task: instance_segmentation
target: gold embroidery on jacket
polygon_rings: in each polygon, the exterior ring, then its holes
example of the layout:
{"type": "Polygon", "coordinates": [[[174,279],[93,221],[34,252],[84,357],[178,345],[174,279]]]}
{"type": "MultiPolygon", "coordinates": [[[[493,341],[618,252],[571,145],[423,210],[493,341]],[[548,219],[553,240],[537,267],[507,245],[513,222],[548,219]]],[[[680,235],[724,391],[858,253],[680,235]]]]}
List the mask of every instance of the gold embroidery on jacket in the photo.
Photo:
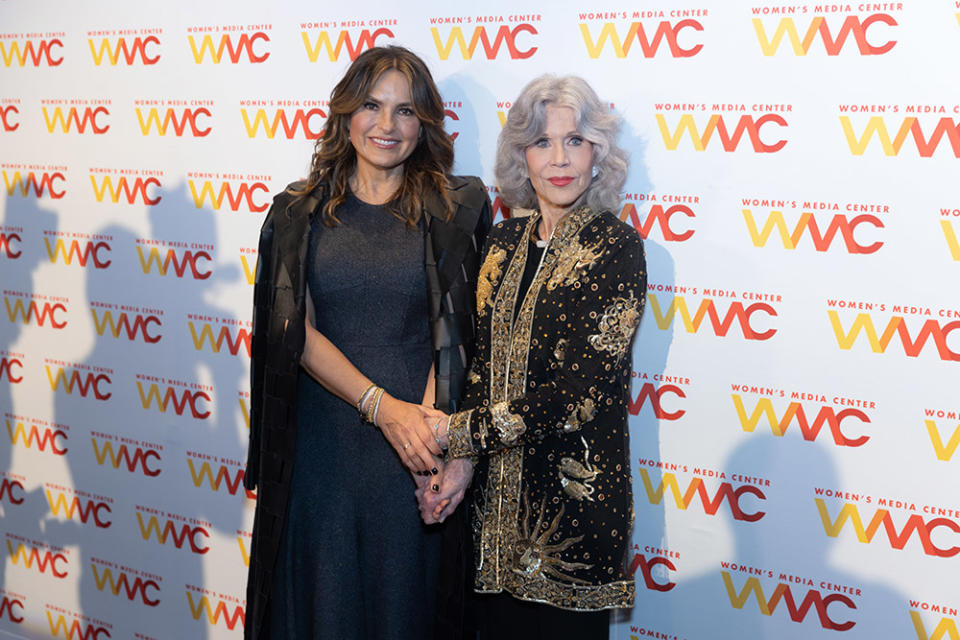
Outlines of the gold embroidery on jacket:
{"type": "Polygon", "coordinates": [[[581,435],[581,441],[585,447],[584,460],[584,465],[572,458],[564,456],[558,466],[558,474],[562,488],[567,495],[581,501],[585,499],[592,502],[595,489],[591,484],[601,472],[593,468],[589,460],[589,447],[586,440],[581,435]]]}
{"type": "Polygon", "coordinates": [[[511,445],[515,444],[519,436],[523,434],[526,430],[526,426],[521,416],[510,412],[508,402],[499,402],[491,407],[491,414],[494,426],[497,430],[501,440],[504,444],[511,445]]]}
{"type": "Polygon", "coordinates": [[[602,242],[598,242],[590,247],[584,246],[576,240],[560,249],[556,264],[551,277],[547,284],[547,290],[552,291],[558,287],[571,285],[582,277],[597,261],[602,255],[602,242]]]}
{"type": "Polygon", "coordinates": [[[477,286],[477,312],[480,317],[485,314],[487,306],[491,304],[491,295],[502,274],[501,265],[506,257],[506,253],[505,249],[492,246],[479,272],[477,286]]]}
{"type": "Polygon", "coordinates": [[[583,539],[582,535],[568,538],[555,544],[547,544],[557,530],[565,509],[563,504],[549,526],[541,533],[546,503],[546,494],[542,498],[537,515],[537,520],[531,530],[530,523],[532,512],[529,502],[528,491],[523,493],[523,504],[525,515],[522,522],[522,532],[514,550],[516,567],[512,571],[527,577],[532,577],[542,574],[576,584],[589,584],[587,581],[562,572],[593,568],[592,564],[564,561],[558,555],[583,539]]]}
{"type": "Polygon", "coordinates": [[[631,338],[640,321],[641,314],[640,310],[641,300],[634,297],[632,290],[629,298],[619,297],[615,298],[611,304],[607,306],[599,322],[599,333],[589,336],[588,340],[591,345],[600,352],[607,351],[615,358],[618,364],[625,353],[631,338]]]}

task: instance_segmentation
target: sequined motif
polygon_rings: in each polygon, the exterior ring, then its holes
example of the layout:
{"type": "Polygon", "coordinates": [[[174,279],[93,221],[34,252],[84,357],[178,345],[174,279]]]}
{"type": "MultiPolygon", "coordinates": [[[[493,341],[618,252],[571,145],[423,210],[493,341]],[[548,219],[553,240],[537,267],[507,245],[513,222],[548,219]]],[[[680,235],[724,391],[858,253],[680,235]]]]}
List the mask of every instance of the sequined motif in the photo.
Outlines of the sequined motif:
{"type": "Polygon", "coordinates": [[[514,551],[516,558],[514,572],[530,577],[540,574],[575,584],[588,584],[585,580],[563,573],[581,569],[591,569],[593,564],[563,561],[559,554],[582,540],[583,536],[571,537],[553,544],[547,544],[557,531],[565,510],[562,506],[547,528],[541,534],[546,504],[546,496],[541,501],[537,514],[537,520],[531,529],[530,524],[532,512],[530,507],[528,493],[523,494],[523,504],[525,515],[522,521],[522,530],[514,551]]]}
{"type": "Polygon", "coordinates": [[[636,298],[631,290],[629,298],[619,297],[607,306],[599,322],[599,333],[589,336],[589,343],[599,351],[607,351],[619,362],[623,356],[641,319],[641,300],[636,298]]]}
{"type": "Polygon", "coordinates": [[[502,442],[509,445],[515,443],[518,437],[526,431],[526,426],[522,417],[509,411],[509,403],[505,402],[501,402],[494,405],[491,410],[492,417],[494,426],[499,433],[500,438],[502,442]]]}
{"type": "Polygon", "coordinates": [[[479,316],[483,316],[486,312],[487,307],[491,304],[491,295],[495,286],[497,285],[502,274],[502,264],[506,257],[506,251],[502,248],[491,247],[483,264],[478,275],[477,290],[477,312],[479,316]]]}
{"type": "Polygon", "coordinates": [[[562,488],[567,495],[579,501],[586,499],[591,502],[595,501],[592,496],[596,489],[591,484],[601,472],[593,467],[589,459],[589,446],[586,440],[580,437],[585,449],[583,463],[566,456],[562,458],[558,466],[558,474],[562,488]]]}
{"type": "Polygon", "coordinates": [[[563,247],[558,255],[556,265],[547,284],[547,290],[552,291],[558,287],[571,285],[582,277],[597,261],[602,255],[602,243],[598,242],[590,246],[585,246],[575,241],[563,247]]]}

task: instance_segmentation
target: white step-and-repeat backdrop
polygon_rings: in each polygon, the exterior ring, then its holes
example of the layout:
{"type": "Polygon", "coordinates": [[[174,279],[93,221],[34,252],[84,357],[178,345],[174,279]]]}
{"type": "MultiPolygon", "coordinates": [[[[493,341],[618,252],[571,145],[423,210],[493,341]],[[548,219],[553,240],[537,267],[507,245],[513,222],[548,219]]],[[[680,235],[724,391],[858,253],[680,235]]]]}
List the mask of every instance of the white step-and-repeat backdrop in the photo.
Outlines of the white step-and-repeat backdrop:
{"type": "Polygon", "coordinates": [[[647,309],[636,345],[631,426],[636,522],[629,559],[639,592],[633,612],[615,620],[612,637],[690,640],[858,638],[957,640],[960,636],[960,399],[960,84],[960,2],[953,0],[803,4],[761,1],[559,2],[287,3],[0,0],[0,285],[1,538],[0,635],[33,638],[238,638],[241,634],[253,501],[241,484],[247,437],[250,310],[257,233],[272,194],[305,173],[332,86],[355,55],[373,45],[401,42],[426,59],[443,93],[459,172],[482,176],[500,217],[509,216],[493,184],[494,143],[511,101],[528,80],[543,72],[582,74],[625,120],[622,142],[633,158],[620,216],[645,236],[650,277],[647,309]]]}

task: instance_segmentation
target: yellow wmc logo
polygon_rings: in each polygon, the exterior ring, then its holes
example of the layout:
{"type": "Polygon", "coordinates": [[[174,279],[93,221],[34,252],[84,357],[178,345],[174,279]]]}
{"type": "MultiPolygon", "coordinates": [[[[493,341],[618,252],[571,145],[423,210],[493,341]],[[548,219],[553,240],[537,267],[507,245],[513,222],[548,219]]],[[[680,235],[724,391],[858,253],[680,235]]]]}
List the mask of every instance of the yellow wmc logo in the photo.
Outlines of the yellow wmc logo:
{"type": "MultiPolygon", "coordinates": [[[[947,617],[941,617],[932,632],[928,634],[920,612],[916,610],[910,610],[910,617],[918,640],[960,640],[960,631],[958,631],[957,620],[947,617]]],[[[919,602],[911,601],[911,606],[916,607],[921,606],[919,602]]],[[[960,19],[960,13],[957,18],[960,19]]]]}
{"type": "MultiPolygon", "coordinates": [[[[945,445],[938,424],[935,420],[927,418],[924,422],[936,456],[938,460],[949,462],[960,445],[960,423],[957,424],[945,445]]],[[[931,415],[936,413],[928,410],[926,414],[931,415]]],[[[949,431],[949,424],[947,428],[949,431]]]]}
{"type": "Polygon", "coordinates": [[[375,46],[378,37],[395,38],[394,32],[386,28],[379,28],[372,32],[368,29],[362,29],[355,41],[348,30],[341,30],[336,37],[336,44],[334,45],[329,30],[320,30],[313,42],[307,31],[301,31],[302,40],[308,58],[311,63],[315,63],[319,58],[321,51],[325,49],[330,63],[339,61],[344,47],[351,61],[355,60],[358,55],[364,51],[375,46]]]}
{"type": "Polygon", "coordinates": [[[839,116],[843,133],[852,155],[863,156],[874,137],[878,140],[885,156],[898,156],[904,146],[909,135],[912,139],[919,156],[925,158],[933,157],[945,136],[955,158],[960,158],[960,122],[948,117],[940,118],[928,136],[924,132],[924,128],[917,117],[911,116],[903,118],[899,125],[889,129],[885,120],[880,116],[871,116],[859,137],[856,132],[849,116],[839,116]],[[891,139],[890,130],[897,130],[891,139]]]}
{"type": "Polygon", "coordinates": [[[100,67],[105,57],[109,62],[113,66],[118,64],[122,55],[125,65],[132,65],[138,60],[145,65],[152,65],[158,63],[161,54],[149,55],[147,51],[147,45],[155,45],[160,46],[160,40],[155,36],[151,35],[145,38],[137,36],[130,44],[125,37],[120,37],[113,43],[107,38],[102,38],[98,49],[93,38],[88,38],[88,44],[95,65],[100,67]]]}
{"type": "Polygon", "coordinates": [[[811,424],[808,418],[803,404],[795,401],[789,403],[781,418],[778,418],[770,397],[760,397],[749,416],[742,397],[738,394],[731,395],[739,422],[744,432],[753,433],[761,418],[765,416],[774,436],[783,437],[791,423],[796,422],[804,440],[811,441],[816,440],[823,426],[828,425],[835,444],[839,446],[860,447],[870,440],[869,436],[850,437],[842,432],[842,423],[846,418],[853,417],[863,423],[870,423],[870,418],[861,410],[848,407],[836,413],[832,406],[824,405],[812,407],[816,414],[811,424]]]}
{"type": "Polygon", "coordinates": [[[52,637],[57,638],[63,637],[68,640],[100,640],[102,633],[104,638],[112,638],[111,633],[106,627],[100,626],[93,623],[82,624],[81,620],[74,618],[71,623],[66,622],[66,617],[62,614],[58,614],[55,622],[50,610],[48,609],[46,613],[50,630],[52,637]],[[63,634],[61,637],[61,630],[63,634]]]}
{"type": "Polygon", "coordinates": [[[198,47],[195,36],[189,35],[188,39],[195,64],[202,64],[208,52],[211,61],[215,64],[220,64],[225,50],[228,55],[230,62],[235,64],[240,62],[242,54],[246,53],[247,61],[251,63],[263,63],[270,55],[270,51],[261,54],[255,53],[254,46],[258,41],[269,43],[271,38],[266,33],[258,31],[254,34],[242,33],[238,36],[236,41],[228,34],[221,35],[219,44],[215,46],[212,35],[208,34],[204,35],[198,47]]]}
{"type": "Polygon", "coordinates": [[[752,21],[757,38],[764,56],[768,57],[776,54],[784,37],[789,39],[795,56],[807,56],[818,34],[821,39],[827,56],[836,56],[841,52],[848,37],[853,34],[860,55],[880,55],[888,52],[897,44],[897,40],[890,40],[882,44],[874,45],[868,41],[866,30],[877,22],[892,27],[898,26],[897,20],[887,14],[874,14],[862,20],[857,15],[848,15],[840,27],[835,39],[824,16],[814,16],[803,37],[799,35],[794,18],[790,17],[782,18],[775,29],[772,37],[768,35],[761,19],[755,17],[752,21]]]}
{"type": "Polygon", "coordinates": [[[226,602],[218,598],[215,606],[211,606],[209,596],[203,595],[195,599],[194,594],[187,589],[186,593],[191,613],[194,620],[199,620],[204,613],[209,625],[215,626],[222,620],[228,629],[233,630],[239,621],[241,628],[245,623],[244,606],[234,604],[232,613],[230,613],[226,602]]]}
{"type": "Polygon", "coordinates": [[[940,222],[945,239],[952,259],[956,261],[960,261],[960,241],[958,241],[958,234],[954,227],[949,220],[941,220],[940,222]]]}

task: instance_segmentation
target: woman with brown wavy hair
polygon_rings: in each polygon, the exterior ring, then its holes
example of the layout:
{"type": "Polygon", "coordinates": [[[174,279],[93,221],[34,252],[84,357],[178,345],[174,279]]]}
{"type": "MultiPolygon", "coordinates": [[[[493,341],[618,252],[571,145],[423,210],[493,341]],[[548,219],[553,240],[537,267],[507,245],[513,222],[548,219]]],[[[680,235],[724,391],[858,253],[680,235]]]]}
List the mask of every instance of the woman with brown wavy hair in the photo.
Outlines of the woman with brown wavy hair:
{"type": "Polygon", "coordinates": [[[276,197],[261,231],[251,364],[251,443],[245,483],[259,490],[248,586],[245,638],[410,638],[427,636],[433,619],[429,606],[436,579],[439,538],[419,521],[412,488],[435,489],[440,467],[436,409],[457,410],[473,345],[473,304],[480,249],[490,224],[490,204],[480,180],[451,176],[453,146],[443,128],[444,112],[440,95],[423,61],[401,47],[377,47],[360,54],[333,90],[325,131],[317,143],[308,180],[293,184],[276,197]]]}

